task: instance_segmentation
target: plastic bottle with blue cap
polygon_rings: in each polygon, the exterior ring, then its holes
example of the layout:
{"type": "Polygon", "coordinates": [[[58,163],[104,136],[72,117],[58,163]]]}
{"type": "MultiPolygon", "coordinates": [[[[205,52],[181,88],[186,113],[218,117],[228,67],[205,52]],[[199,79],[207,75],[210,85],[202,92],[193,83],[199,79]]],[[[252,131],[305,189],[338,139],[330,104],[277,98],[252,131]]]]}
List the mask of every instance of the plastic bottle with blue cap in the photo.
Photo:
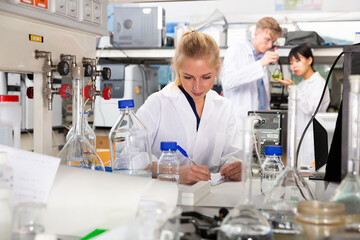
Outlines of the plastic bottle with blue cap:
{"type": "Polygon", "coordinates": [[[158,180],[167,181],[178,182],[179,180],[179,161],[175,153],[176,153],[177,147],[177,142],[161,142],[160,147],[162,153],[158,161],[157,168],[157,178],[158,180]]]}
{"type": "Polygon", "coordinates": [[[282,146],[272,145],[268,146],[265,146],[265,160],[262,165],[261,168],[261,191],[264,195],[269,191],[271,186],[275,180],[278,175],[284,170],[284,166],[281,160],[282,152],[282,146]]]}
{"type": "Polygon", "coordinates": [[[120,111],[120,115],[116,122],[110,131],[109,135],[110,149],[112,172],[117,173],[147,177],[151,178],[152,174],[152,168],[151,153],[147,129],[136,116],[134,112],[134,102],[131,98],[130,100],[122,100],[118,101],[118,106],[120,111]]]}

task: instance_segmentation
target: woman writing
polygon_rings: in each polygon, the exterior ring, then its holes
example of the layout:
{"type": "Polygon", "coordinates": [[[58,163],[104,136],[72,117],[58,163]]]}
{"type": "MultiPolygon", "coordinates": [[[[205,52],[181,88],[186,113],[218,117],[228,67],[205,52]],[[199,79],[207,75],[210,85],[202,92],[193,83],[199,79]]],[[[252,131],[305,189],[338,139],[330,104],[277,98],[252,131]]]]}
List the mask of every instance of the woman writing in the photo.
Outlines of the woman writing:
{"type": "Polygon", "coordinates": [[[236,121],[232,113],[231,103],[211,89],[222,65],[217,44],[209,35],[192,30],[187,32],[182,36],[176,49],[172,64],[177,76],[176,80],[157,93],[152,94],[138,111],[137,115],[147,128],[149,132],[152,153],[158,158],[160,157],[160,141],[176,141],[192,158],[196,165],[190,163],[183,157],[178,155],[180,160],[179,183],[192,184],[201,181],[207,181],[210,177],[210,173],[220,172],[222,176],[226,177],[231,180],[240,181],[241,171],[239,135],[237,131],[236,121]]]}
{"type": "MultiPolygon", "coordinates": [[[[299,46],[292,49],[291,50],[288,57],[291,71],[296,75],[302,77],[303,79],[298,85],[298,97],[297,104],[298,108],[297,117],[297,139],[300,139],[303,132],[310,119],[314,113],[321,97],[322,91],[326,82],[319,73],[314,71],[313,66],[314,58],[311,49],[307,46],[299,46]]],[[[301,165],[306,166],[313,164],[315,159],[314,154],[314,145],[313,128],[311,124],[305,135],[302,144],[299,157],[301,165]]],[[[329,89],[326,86],[326,91],[318,112],[326,112],[330,101],[329,89]]],[[[283,80],[276,80],[286,86],[295,84],[291,79],[287,78],[283,80]]]]}

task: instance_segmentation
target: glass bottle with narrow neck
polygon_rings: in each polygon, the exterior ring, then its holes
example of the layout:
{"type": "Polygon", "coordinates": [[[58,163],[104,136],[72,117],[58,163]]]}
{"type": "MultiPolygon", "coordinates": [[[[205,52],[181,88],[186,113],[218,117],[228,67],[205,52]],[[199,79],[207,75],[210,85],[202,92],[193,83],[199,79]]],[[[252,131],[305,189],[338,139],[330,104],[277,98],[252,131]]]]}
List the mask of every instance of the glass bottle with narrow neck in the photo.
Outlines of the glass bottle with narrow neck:
{"type": "Polygon", "coordinates": [[[83,74],[83,69],[80,67],[73,67],[73,88],[75,91],[73,95],[73,134],[69,140],[66,143],[62,150],[60,151],[59,156],[61,159],[61,163],[66,165],[75,167],[88,168],[94,170],[100,170],[104,171],[104,166],[101,159],[97,154],[96,151],[84,135],[84,123],[83,119],[84,107],[84,96],[83,81],[84,83],[83,74]]]}
{"type": "Polygon", "coordinates": [[[273,236],[271,227],[264,216],[256,209],[252,201],[251,190],[251,161],[253,149],[252,140],[253,140],[251,128],[252,126],[252,120],[249,118],[245,118],[243,126],[243,143],[242,180],[245,196],[229,214],[224,219],[218,231],[217,240],[224,240],[254,239],[273,240],[273,236]]]}
{"type": "Polygon", "coordinates": [[[109,135],[111,162],[112,169],[114,173],[133,175],[151,178],[152,174],[152,170],[151,153],[147,129],[136,116],[134,112],[134,101],[130,99],[128,100],[122,100],[118,101],[118,106],[120,111],[120,115],[113,127],[111,129],[109,135]]]}
{"type": "MultiPolygon", "coordinates": [[[[88,112],[84,112],[83,119],[84,135],[88,140],[92,146],[95,151],[96,149],[96,135],[95,133],[90,126],[88,122],[88,112]]],[[[74,133],[74,129],[72,126],[71,128],[66,136],[66,141],[69,141],[73,135],[74,133]]]]}
{"type": "Polygon", "coordinates": [[[288,120],[287,153],[287,165],[285,169],[276,179],[266,196],[264,201],[265,207],[273,209],[277,211],[285,211],[292,215],[295,214],[298,201],[305,200],[314,200],[314,196],[308,185],[298,171],[296,163],[296,131],[297,109],[297,86],[289,86],[288,89],[289,94],[288,105],[288,120]]]}
{"type": "Polygon", "coordinates": [[[340,202],[345,204],[345,208],[346,228],[349,230],[354,230],[359,231],[360,227],[360,187],[359,170],[360,148],[360,75],[352,75],[348,78],[350,79],[349,119],[350,119],[348,131],[348,137],[349,135],[347,174],[333,194],[330,200],[340,202]]]}

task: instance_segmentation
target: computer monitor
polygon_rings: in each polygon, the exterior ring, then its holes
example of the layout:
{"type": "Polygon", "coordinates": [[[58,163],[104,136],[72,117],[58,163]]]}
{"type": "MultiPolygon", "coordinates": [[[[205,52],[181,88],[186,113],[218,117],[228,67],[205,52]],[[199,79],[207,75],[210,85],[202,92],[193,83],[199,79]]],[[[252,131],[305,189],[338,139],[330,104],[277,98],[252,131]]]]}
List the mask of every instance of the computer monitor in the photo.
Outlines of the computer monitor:
{"type": "Polygon", "coordinates": [[[338,113],[317,113],[315,117],[315,118],[322,126],[326,131],[327,132],[328,146],[328,150],[329,152],[334,132],[338,113]]]}

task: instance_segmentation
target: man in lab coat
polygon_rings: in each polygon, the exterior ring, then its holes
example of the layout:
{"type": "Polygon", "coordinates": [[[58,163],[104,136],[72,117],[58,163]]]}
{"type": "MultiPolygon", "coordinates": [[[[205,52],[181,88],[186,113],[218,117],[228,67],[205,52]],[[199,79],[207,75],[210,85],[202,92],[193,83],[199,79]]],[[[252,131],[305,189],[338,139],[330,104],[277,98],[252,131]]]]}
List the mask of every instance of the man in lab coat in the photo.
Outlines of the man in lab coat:
{"type": "Polygon", "coordinates": [[[273,51],[267,51],[272,47],[273,43],[282,33],[281,28],[276,20],[271,17],[265,17],[257,22],[254,37],[251,41],[246,41],[240,42],[234,46],[230,46],[226,52],[221,73],[221,78],[224,97],[230,99],[234,106],[236,118],[240,119],[246,116],[248,111],[253,110],[265,110],[270,109],[270,79],[268,65],[277,61],[279,57],[277,53],[273,51]]]}

